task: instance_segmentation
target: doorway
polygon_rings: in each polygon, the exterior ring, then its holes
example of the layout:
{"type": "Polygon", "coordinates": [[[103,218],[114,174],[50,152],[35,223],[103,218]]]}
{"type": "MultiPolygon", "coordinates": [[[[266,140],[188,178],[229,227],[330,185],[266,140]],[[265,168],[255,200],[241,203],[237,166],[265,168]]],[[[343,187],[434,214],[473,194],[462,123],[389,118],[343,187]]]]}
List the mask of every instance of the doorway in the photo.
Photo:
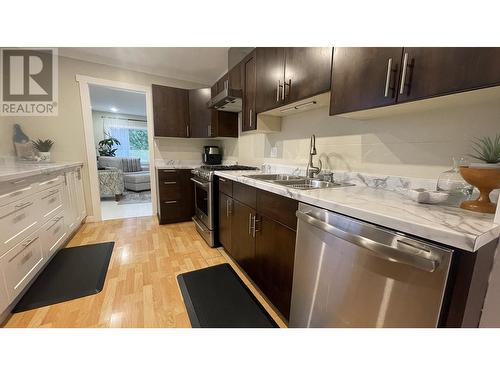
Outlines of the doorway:
{"type": "Polygon", "coordinates": [[[153,138],[153,125],[150,120],[152,111],[150,88],[84,77],[84,81],[80,76],[80,88],[83,109],[92,204],[94,214],[90,221],[96,221],[155,215],[156,211],[153,138]]]}

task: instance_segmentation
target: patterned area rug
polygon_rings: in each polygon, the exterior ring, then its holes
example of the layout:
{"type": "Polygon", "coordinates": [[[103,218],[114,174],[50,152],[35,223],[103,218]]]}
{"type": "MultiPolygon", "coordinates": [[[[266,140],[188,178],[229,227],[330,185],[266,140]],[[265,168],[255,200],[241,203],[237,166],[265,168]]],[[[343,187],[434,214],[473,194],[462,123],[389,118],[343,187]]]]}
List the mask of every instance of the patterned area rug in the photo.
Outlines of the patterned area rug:
{"type": "Polygon", "coordinates": [[[125,190],[121,199],[118,201],[118,205],[129,204],[146,203],[151,202],[151,191],[149,190],[147,191],[137,192],[126,190],[125,190]]]}

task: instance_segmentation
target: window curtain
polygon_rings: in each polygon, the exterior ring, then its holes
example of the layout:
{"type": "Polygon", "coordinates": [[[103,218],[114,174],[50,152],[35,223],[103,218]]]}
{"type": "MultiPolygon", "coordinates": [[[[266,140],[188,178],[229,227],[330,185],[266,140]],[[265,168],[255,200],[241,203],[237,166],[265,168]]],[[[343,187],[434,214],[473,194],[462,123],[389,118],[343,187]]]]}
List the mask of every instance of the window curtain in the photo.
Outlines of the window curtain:
{"type": "Polygon", "coordinates": [[[147,127],[144,122],[117,118],[103,117],[103,124],[104,132],[112,137],[117,139],[120,143],[120,145],[113,146],[117,149],[116,154],[117,157],[135,157],[140,156],[142,162],[149,162],[148,152],[144,152],[137,156],[131,149],[130,142],[130,135],[129,131],[132,129],[139,129],[147,132],[147,127]]]}

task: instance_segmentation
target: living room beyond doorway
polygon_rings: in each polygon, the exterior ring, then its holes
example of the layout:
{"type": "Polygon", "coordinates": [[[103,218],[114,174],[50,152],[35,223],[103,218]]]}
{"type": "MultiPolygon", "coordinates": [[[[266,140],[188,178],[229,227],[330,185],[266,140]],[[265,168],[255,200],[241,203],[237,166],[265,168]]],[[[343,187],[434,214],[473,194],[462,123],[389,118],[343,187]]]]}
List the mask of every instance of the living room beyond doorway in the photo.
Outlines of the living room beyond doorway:
{"type": "Polygon", "coordinates": [[[136,92],[101,86],[89,85],[89,89],[92,108],[92,118],[97,160],[98,177],[102,219],[105,220],[152,215],[151,184],[149,150],[146,103],[146,97],[144,93],[136,92]]]}

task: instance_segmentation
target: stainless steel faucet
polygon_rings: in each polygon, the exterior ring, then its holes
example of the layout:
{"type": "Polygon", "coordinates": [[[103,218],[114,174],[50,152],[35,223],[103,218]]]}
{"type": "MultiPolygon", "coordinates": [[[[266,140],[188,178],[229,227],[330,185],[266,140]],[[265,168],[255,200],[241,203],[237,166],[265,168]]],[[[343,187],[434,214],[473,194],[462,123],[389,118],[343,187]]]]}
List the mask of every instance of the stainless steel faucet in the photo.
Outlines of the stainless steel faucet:
{"type": "Polygon", "coordinates": [[[306,170],[306,176],[309,178],[313,178],[318,175],[321,171],[322,167],[322,163],[320,159],[318,159],[319,165],[319,167],[315,167],[313,164],[313,156],[317,154],[315,146],[315,137],[314,133],[311,137],[310,142],[310,146],[309,159],[308,164],[306,170]]]}

